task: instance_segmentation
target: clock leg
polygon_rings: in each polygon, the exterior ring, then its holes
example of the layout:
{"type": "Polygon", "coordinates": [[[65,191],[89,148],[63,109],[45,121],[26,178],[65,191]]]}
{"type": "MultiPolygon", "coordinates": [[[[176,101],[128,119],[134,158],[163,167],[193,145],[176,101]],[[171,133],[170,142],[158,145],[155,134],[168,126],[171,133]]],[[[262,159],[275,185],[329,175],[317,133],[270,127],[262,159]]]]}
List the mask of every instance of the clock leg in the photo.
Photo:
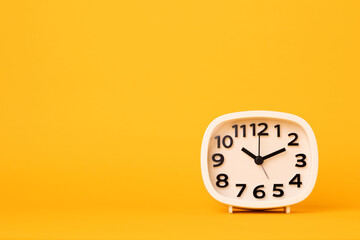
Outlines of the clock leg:
{"type": "Polygon", "coordinates": [[[290,206],[286,206],[285,208],[284,206],[285,213],[288,214],[290,213],[290,206]]]}
{"type": "Polygon", "coordinates": [[[229,205],[229,213],[233,213],[233,207],[229,205]]]}

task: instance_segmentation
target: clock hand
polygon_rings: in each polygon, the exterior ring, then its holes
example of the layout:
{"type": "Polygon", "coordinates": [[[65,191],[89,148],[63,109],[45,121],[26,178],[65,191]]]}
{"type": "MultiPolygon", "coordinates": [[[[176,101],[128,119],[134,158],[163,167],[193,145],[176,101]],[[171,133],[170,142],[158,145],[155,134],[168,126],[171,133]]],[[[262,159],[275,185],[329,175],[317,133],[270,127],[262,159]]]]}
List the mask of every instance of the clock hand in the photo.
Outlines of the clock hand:
{"type": "Polygon", "coordinates": [[[260,154],[260,136],[258,133],[258,156],[262,156],[260,154]]]}
{"type": "Polygon", "coordinates": [[[245,148],[243,147],[241,150],[249,156],[255,160],[256,158],[256,156],[245,148]]]}
{"type": "Polygon", "coordinates": [[[262,168],[262,169],[264,172],[267,178],[269,179],[269,178],[262,164],[260,165],[262,168]]]}
{"type": "Polygon", "coordinates": [[[255,155],[245,148],[243,147],[241,150],[249,156],[254,159],[256,164],[259,165],[261,165],[262,169],[264,172],[267,178],[269,179],[269,178],[263,166],[262,167],[263,159],[260,155],[260,136],[259,134],[258,147],[258,156],[255,155]]]}
{"type": "Polygon", "coordinates": [[[264,160],[279,154],[286,151],[286,149],[284,148],[281,149],[274,152],[264,156],[263,158],[262,156],[262,160],[264,160]]]}
{"type": "Polygon", "coordinates": [[[268,179],[269,179],[269,178],[262,164],[263,164],[263,160],[265,160],[261,157],[260,152],[260,136],[258,133],[258,155],[255,160],[255,163],[258,165],[260,165],[265,174],[268,179]]]}

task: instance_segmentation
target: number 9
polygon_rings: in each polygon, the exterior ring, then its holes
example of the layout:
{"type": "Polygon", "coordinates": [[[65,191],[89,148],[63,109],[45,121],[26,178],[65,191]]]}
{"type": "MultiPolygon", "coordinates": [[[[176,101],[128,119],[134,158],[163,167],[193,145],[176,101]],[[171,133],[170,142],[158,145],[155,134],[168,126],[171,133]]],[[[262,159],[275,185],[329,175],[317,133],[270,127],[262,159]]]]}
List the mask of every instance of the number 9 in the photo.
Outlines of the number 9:
{"type": "Polygon", "coordinates": [[[217,153],[213,155],[212,156],[212,160],[217,163],[219,164],[214,164],[213,167],[217,167],[223,164],[224,160],[224,156],[222,154],[218,153],[217,153]]]}

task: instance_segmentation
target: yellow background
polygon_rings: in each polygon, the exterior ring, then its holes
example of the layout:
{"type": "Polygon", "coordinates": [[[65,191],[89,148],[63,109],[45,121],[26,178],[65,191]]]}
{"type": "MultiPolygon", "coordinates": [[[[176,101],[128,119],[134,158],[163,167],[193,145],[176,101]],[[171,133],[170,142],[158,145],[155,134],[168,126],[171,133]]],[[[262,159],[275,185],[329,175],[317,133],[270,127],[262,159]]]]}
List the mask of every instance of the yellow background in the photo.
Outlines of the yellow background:
{"type": "Polygon", "coordinates": [[[221,239],[286,239],[339,239],[360,238],[359,179],[360,172],[359,143],[359,110],[360,3],[356,1],[275,1],[2,1],[0,7],[0,239],[181,239],[188,238],[221,239]],[[200,173],[200,149],[202,136],[208,124],[219,115],[246,110],[275,110],[299,115],[310,123],[317,137],[320,159],[318,181],[312,194],[303,202],[292,207],[293,214],[261,213],[226,214],[227,208],[213,199],[205,190],[200,173]]]}

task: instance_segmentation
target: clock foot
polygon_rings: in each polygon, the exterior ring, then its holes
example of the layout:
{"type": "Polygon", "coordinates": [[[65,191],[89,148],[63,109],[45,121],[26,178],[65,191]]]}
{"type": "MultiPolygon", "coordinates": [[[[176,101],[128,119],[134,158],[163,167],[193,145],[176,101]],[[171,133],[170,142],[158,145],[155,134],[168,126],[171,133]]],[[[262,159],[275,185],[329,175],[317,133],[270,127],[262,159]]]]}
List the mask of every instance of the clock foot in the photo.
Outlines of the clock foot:
{"type": "Polygon", "coordinates": [[[284,210],[286,214],[289,214],[290,212],[290,206],[286,206],[285,208],[284,206],[284,210]]]}
{"type": "Polygon", "coordinates": [[[230,206],[229,204],[229,213],[233,213],[233,206],[230,206]]]}

